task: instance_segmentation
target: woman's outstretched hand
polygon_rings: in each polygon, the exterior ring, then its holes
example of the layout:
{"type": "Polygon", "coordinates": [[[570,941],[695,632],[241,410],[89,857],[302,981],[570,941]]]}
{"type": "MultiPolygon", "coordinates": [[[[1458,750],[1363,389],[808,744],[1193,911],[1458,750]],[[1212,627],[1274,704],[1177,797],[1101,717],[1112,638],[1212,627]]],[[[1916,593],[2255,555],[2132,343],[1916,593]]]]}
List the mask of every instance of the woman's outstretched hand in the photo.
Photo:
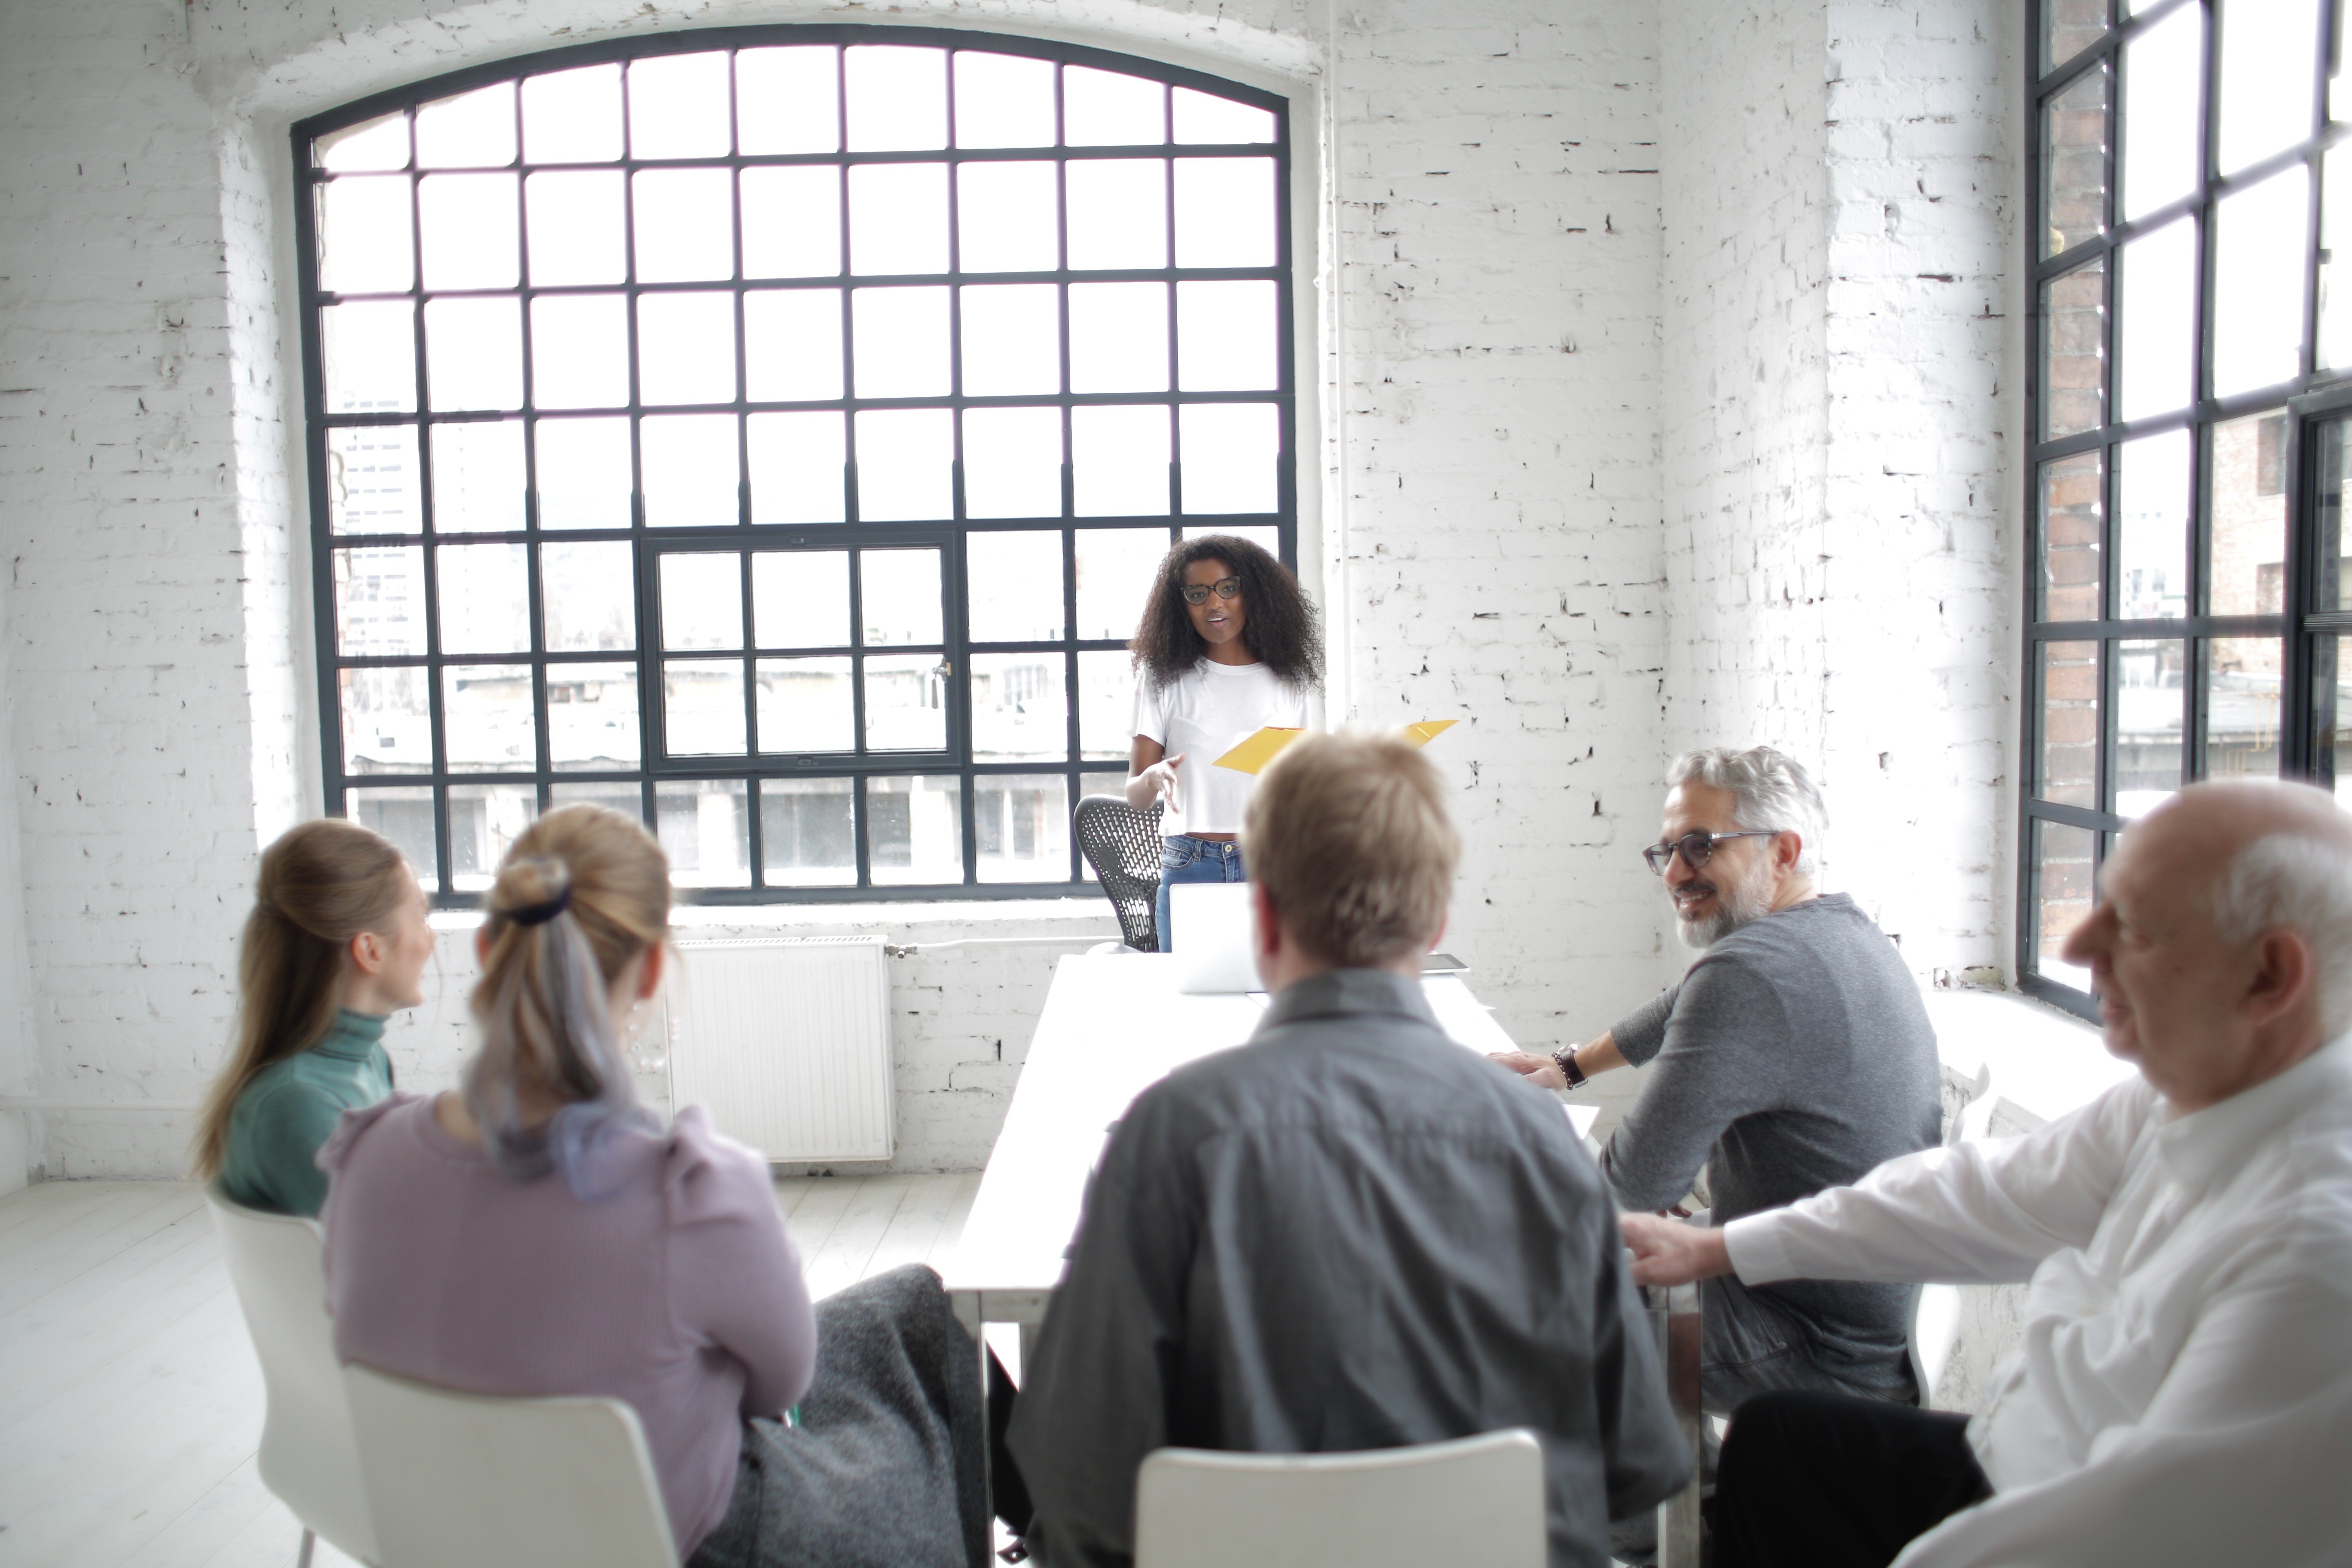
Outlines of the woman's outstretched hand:
{"type": "Polygon", "coordinates": [[[1633,1276],[1635,1284],[1646,1286],[1674,1286],[1734,1272],[1721,1228],[1691,1226],[1680,1220],[1643,1214],[1620,1215],[1621,1230],[1626,1246],[1633,1253],[1633,1276]]]}
{"type": "Polygon", "coordinates": [[[1184,759],[1183,752],[1153,763],[1138,776],[1150,786],[1150,798],[1155,804],[1164,801],[1169,811],[1181,813],[1178,770],[1184,759]]]}

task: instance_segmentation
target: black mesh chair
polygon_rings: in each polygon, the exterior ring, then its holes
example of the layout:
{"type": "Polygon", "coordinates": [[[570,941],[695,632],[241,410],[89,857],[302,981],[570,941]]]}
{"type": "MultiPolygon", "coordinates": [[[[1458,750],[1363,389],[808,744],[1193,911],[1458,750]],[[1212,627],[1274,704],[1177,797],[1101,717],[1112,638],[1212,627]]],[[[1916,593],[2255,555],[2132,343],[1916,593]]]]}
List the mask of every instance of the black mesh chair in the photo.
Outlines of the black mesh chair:
{"type": "Polygon", "coordinates": [[[1075,812],[1075,827],[1082,853],[1113,904],[1127,946],[1145,952],[1158,951],[1155,908],[1161,862],[1160,809],[1156,804],[1150,812],[1138,811],[1118,795],[1089,795],[1081,799],[1075,812]]]}

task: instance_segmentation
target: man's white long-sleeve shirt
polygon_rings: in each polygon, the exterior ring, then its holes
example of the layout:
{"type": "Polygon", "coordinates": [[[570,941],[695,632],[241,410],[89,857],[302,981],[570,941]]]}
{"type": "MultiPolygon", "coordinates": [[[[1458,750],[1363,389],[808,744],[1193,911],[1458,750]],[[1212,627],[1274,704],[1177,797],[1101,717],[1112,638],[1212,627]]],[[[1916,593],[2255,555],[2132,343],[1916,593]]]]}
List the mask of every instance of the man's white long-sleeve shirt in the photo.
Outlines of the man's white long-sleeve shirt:
{"type": "Polygon", "coordinates": [[[1727,1226],[1724,1239],[1738,1277],[1751,1284],[1794,1278],[1990,1284],[2031,1280],[2022,1349],[1998,1374],[1988,1408],[1970,1421],[1969,1440],[1996,1495],[1915,1541],[1897,1568],[1979,1568],[1979,1564],[2260,1562],[2268,1568],[2352,1563],[2352,1491],[2339,1473],[2352,1448],[2352,1037],[2346,1037],[2259,1087],[2192,1114],[2177,1115],[2144,1079],[2134,1079],[2028,1137],[1932,1150],[1887,1163],[1858,1184],[1727,1226]]]}

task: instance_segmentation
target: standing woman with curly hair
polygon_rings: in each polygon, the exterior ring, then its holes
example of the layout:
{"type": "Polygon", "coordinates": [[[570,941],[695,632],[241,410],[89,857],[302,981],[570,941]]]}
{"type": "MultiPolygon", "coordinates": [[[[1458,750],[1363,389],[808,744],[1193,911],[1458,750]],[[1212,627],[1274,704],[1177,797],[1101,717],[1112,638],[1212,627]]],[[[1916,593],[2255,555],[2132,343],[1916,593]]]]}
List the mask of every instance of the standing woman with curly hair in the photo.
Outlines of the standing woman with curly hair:
{"type": "Polygon", "coordinates": [[[1322,685],[1323,654],[1318,616],[1289,570],[1260,546],[1236,536],[1211,534],[1179,542],[1161,562],[1131,647],[1136,678],[1128,803],[1140,811],[1162,805],[1163,860],[1155,915],[1160,951],[1173,950],[1169,888],[1176,883],[1245,881],[1238,837],[1254,775],[1213,766],[1214,759],[1262,727],[1305,727],[1309,696],[1322,685]]]}

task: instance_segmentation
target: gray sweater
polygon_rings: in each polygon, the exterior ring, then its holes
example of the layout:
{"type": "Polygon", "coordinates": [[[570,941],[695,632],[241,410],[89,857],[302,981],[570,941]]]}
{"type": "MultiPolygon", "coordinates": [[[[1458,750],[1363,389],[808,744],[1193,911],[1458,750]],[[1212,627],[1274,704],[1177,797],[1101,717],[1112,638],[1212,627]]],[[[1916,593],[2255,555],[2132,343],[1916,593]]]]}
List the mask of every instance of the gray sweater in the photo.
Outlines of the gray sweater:
{"type": "MultiPolygon", "coordinates": [[[[1938,1142],[1940,1110],[1936,1039],[1915,984],[1888,939],[1847,895],[1832,893],[1755,920],[1705,950],[1679,983],[1614,1026],[1614,1044],[1630,1063],[1655,1063],[1634,1106],[1610,1141],[1601,1163],[1625,1209],[1657,1211],[1681,1200],[1706,1163],[1716,1226],[1854,1181],[1885,1161],[1938,1142]]],[[[1799,1318],[1813,1336],[1817,1361],[1874,1361],[1901,1352],[1907,1329],[1911,1286],[1790,1281],[1756,1288],[1799,1318]]]]}

